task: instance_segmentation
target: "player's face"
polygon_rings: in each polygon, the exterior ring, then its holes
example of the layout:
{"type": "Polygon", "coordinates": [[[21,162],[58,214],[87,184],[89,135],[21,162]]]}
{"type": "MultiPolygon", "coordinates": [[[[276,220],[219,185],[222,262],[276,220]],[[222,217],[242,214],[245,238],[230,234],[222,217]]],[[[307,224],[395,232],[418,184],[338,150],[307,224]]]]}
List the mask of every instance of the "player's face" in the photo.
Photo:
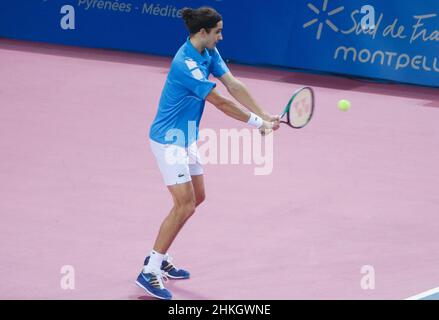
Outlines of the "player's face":
{"type": "Polygon", "coordinates": [[[206,46],[208,49],[212,49],[216,47],[217,43],[223,39],[222,34],[223,26],[223,22],[221,21],[219,21],[216,26],[216,27],[210,30],[210,33],[207,34],[206,41],[206,46]]]}

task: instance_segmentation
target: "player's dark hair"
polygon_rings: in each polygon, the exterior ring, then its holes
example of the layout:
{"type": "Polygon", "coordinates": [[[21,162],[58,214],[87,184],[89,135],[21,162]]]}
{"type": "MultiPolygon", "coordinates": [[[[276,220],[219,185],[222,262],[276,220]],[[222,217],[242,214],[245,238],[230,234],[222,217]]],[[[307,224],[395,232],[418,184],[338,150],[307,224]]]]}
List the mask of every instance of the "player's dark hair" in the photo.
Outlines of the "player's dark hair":
{"type": "Polygon", "coordinates": [[[190,34],[194,34],[198,33],[201,29],[205,29],[208,34],[211,29],[216,27],[217,23],[222,20],[222,16],[214,9],[210,7],[201,7],[197,9],[187,8],[182,9],[182,17],[188,30],[189,30],[190,34]]]}

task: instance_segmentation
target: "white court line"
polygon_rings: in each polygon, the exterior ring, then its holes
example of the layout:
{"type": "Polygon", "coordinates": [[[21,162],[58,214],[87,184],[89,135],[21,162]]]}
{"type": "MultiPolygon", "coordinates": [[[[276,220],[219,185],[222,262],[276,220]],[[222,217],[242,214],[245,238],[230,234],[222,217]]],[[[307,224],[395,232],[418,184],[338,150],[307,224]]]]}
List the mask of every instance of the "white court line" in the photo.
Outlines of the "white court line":
{"type": "Polygon", "coordinates": [[[419,300],[427,297],[431,295],[433,295],[439,293],[439,287],[432,289],[419,294],[413,296],[405,299],[406,300],[419,300]]]}

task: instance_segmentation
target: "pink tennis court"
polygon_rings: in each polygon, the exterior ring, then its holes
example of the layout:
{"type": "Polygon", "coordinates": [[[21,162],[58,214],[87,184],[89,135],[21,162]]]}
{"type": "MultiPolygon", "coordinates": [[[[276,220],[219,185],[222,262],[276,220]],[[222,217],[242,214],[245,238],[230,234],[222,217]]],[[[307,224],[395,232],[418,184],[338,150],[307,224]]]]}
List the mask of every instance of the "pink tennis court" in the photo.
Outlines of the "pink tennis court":
{"type": "MultiPolygon", "coordinates": [[[[283,126],[273,134],[272,173],[265,175],[254,175],[258,164],[209,164],[205,165],[206,199],[182,230],[170,251],[178,265],[192,271],[189,280],[171,280],[166,283],[175,300],[251,299],[405,299],[439,287],[439,191],[439,91],[434,88],[369,82],[326,75],[317,75],[228,64],[236,78],[243,80],[259,102],[273,114],[280,113],[294,90],[307,85],[315,90],[316,106],[312,121],[306,128],[296,130],[283,126]],[[352,106],[346,113],[337,109],[337,101],[348,98],[352,106]]],[[[0,112],[1,120],[0,215],[0,299],[153,299],[134,283],[155,238],[160,224],[172,206],[172,199],[164,184],[148,142],[148,133],[171,62],[169,58],[104,50],[69,47],[0,39],[0,112]],[[68,289],[62,284],[67,275],[71,276],[68,289]]],[[[229,118],[207,102],[200,128],[219,133],[223,129],[244,129],[242,123],[229,118]]],[[[220,82],[217,87],[226,94],[220,82]]]]}

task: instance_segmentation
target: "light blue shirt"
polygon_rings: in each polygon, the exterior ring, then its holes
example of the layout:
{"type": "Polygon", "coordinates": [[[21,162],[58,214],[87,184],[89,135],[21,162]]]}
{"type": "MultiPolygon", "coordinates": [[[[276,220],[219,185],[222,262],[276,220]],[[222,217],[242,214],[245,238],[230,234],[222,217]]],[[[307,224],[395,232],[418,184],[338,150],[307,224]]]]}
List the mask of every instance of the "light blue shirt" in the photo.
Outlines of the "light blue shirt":
{"type": "Polygon", "coordinates": [[[229,70],[216,48],[211,50],[205,49],[202,55],[197,51],[188,38],[185,44],[179,49],[174,58],[161,96],[157,113],[150,129],[150,139],[163,144],[174,144],[187,147],[198,139],[199,125],[204,109],[206,97],[217,84],[208,80],[210,73],[219,78],[229,71],[229,70]]]}

